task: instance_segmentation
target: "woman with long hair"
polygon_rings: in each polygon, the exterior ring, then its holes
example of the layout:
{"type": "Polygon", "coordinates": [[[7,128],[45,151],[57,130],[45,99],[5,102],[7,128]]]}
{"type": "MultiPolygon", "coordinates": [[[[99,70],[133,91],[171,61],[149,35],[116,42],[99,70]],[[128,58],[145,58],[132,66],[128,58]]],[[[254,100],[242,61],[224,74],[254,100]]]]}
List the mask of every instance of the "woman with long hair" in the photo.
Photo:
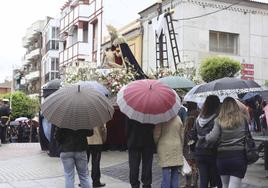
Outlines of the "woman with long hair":
{"type": "Polygon", "coordinates": [[[247,128],[247,119],[246,115],[242,112],[234,98],[228,97],[224,99],[224,100],[220,110],[219,115],[215,121],[215,125],[213,129],[205,138],[208,143],[218,143],[217,152],[217,165],[218,171],[221,177],[223,188],[241,188],[241,182],[245,175],[247,168],[247,162],[245,152],[244,139],[246,134],[247,128]]]}
{"type": "Polygon", "coordinates": [[[219,109],[220,105],[220,101],[218,97],[214,95],[209,95],[206,99],[199,116],[196,119],[194,127],[189,136],[193,140],[195,140],[195,148],[194,153],[197,165],[199,171],[200,181],[200,188],[208,188],[209,186],[213,187],[217,186],[218,188],[222,188],[220,177],[217,172],[216,163],[216,155],[217,153],[215,144],[207,144],[203,138],[213,129],[214,125],[214,121],[218,114],[219,109]]]}

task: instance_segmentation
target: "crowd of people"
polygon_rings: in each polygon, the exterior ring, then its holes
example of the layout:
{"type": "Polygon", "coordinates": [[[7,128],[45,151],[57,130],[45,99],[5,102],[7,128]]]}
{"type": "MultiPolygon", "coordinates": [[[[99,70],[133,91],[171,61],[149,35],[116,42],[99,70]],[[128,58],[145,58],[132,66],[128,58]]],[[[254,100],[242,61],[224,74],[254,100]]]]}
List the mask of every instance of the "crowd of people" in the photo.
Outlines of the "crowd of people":
{"type": "Polygon", "coordinates": [[[0,101],[0,137],[1,143],[11,143],[20,142],[18,143],[27,142],[37,142],[39,141],[38,130],[38,122],[34,122],[33,120],[10,121],[11,110],[10,107],[9,100],[7,99],[3,99],[1,100],[0,101]]]}
{"type": "MultiPolygon", "coordinates": [[[[201,109],[200,109],[196,103],[188,102],[180,109],[177,116],[164,123],[154,125],[152,124],[144,124],[132,119],[127,118],[125,123],[126,127],[126,139],[128,151],[129,173],[129,181],[132,188],[138,188],[142,185],[143,188],[152,188],[152,166],[155,152],[157,153],[159,165],[162,170],[162,177],[161,188],[178,188],[180,183],[179,174],[184,163],[184,157],[191,168],[191,174],[185,174],[185,188],[192,188],[196,187],[205,188],[211,187],[226,188],[239,188],[247,170],[247,159],[245,153],[244,139],[255,117],[250,115],[251,110],[247,103],[228,97],[221,103],[217,96],[212,95],[207,97],[201,109]],[[140,164],[142,167],[140,177],[140,164]]],[[[66,188],[72,188],[74,185],[74,167],[76,167],[79,176],[80,186],[84,188],[95,187],[102,187],[106,185],[101,180],[100,164],[102,147],[107,138],[107,131],[106,126],[95,128],[92,130],[75,130],[59,128],[52,125],[50,144],[47,146],[52,153],[56,152],[55,156],[60,156],[64,168],[66,188]],[[89,176],[88,163],[91,157],[91,174],[92,184],[89,176]]],[[[265,101],[259,101],[264,107],[265,101]]]]}

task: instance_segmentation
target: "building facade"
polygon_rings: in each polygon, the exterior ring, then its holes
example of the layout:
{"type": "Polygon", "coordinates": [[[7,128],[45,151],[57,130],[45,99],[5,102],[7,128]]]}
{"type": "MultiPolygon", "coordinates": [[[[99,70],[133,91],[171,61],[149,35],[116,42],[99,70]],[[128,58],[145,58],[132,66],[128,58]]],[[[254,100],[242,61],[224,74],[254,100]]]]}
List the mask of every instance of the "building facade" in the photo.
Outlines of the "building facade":
{"type": "Polygon", "coordinates": [[[60,78],[59,67],[59,51],[60,47],[62,44],[60,41],[60,23],[59,19],[56,19],[48,17],[45,25],[42,31],[42,63],[41,74],[42,86],[46,83],[54,79],[59,78],[60,78]]]}
{"type": "MultiPolygon", "coordinates": [[[[268,49],[268,4],[250,0],[235,1],[225,0],[175,0],[171,1],[165,0],[162,3],[162,11],[174,10],[172,17],[177,20],[174,24],[179,50],[181,61],[181,66],[192,66],[198,68],[201,61],[209,56],[228,56],[239,61],[244,66],[241,74],[242,79],[253,79],[262,84],[268,79],[268,75],[266,72],[268,69],[268,54],[266,53],[268,49]]],[[[156,51],[154,26],[152,22],[158,15],[157,9],[159,8],[159,4],[157,3],[140,12],[141,20],[144,32],[143,37],[143,68],[146,73],[155,68],[156,56],[156,51]]],[[[169,52],[169,58],[172,62],[172,54],[169,52]]]]}
{"type": "Polygon", "coordinates": [[[102,0],[70,0],[63,6],[61,10],[60,27],[60,36],[63,43],[59,56],[59,63],[60,67],[63,67],[78,63],[81,61],[85,61],[90,63],[94,68],[101,62],[100,58],[102,23],[102,15],[103,9],[102,0]]]}
{"type": "Polygon", "coordinates": [[[2,83],[0,83],[0,94],[6,94],[11,92],[11,86],[12,88],[11,84],[12,85],[11,81],[6,80],[2,83]]]}
{"type": "Polygon", "coordinates": [[[39,20],[35,22],[27,29],[25,37],[23,39],[23,46],[26,50],[26,52],[23,58],[23,64],[20,79],[24,81],[20,84],[23,84],[25,87],[25,93],[31,96],[40,96],[41,94],[41,62],[42,56],[41,52],[42,46],[42,30],[44,26],[45,22],[45,20],[39,20]]]}

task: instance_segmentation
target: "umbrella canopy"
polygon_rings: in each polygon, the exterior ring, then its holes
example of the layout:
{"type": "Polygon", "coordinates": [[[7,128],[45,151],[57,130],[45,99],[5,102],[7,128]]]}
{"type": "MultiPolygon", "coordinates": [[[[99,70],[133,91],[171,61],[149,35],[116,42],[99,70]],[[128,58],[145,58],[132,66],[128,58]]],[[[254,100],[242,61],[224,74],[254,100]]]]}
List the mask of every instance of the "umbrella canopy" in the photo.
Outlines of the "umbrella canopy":
{"type": "Polygon", "coordinates": [[[177,76],[167,76],[169,77],[160,78],[159,81],[165,84],[174,89],[183,88],[193,88],[195,85],[195,83],[190,80],[187,79],[183,77],[177,76]]]}
{"type": "Polygon", "coordinates": [[[205,99],[205,97],[202,97],[194,95],[194,94],[196,91],[201,85],[197,85],[195,86],[184,96],[183,101],[190,102],[200,103],[204,103],[205,99]]]}
{"type": "Polygon", "coordinates": [[[242,100],[244,100],[245,101],[255,97],[256,96],[261,94],[254,92],[248,92],[250,93],[246,93],[242,98],[242,100]]]}
{"type": "Polygon", "coordinates": [[[19,121],[11,121],[9,125],[12,126],[16,126],[20,125],[19,121]]]}
{"type": "Polygon", "coordinates": [[[20,117],[15,119],[16,122],[23,121],[27,121],[29,119],[26,117],[20,117]]]}
{"type": "Polygon", "coordinates": [[[109,90],[101,84],[96,81],[78,81],[80,82],[76,83],[82,87],[84,87],[96,90],[97,91],[103,95],[105,96],[109,96],[110,94],[109,90]]]}
{"type": "MultiPolygon", "coordinates": [[[[200,105],[198,106],[202,106],[205,101],[207,96],[206,95],[202,96],[199,96],[195,94],[196,90],[203,85],[197,85],[194,87],[184,96],[183,101],[188,102],[194,102],[198,104],[200,105]]],[[[228,97],[238,98],[238,96],[236,94],[233,93],[229,95],[220,95],[219,98],[222,103],[223,101],[226,97],[228,97]]]]}
{"type": "Polygon", "coordinates": [[[43,97],[45,98],[47,97],[56,91],[60,88],[62,87],[62,80],[58,79],[53,79],[55,80],[52,80],[48,82],[44,85],[43,86],[42,88],[43,92],[43,97]]]}
{"type": "Polygon", "coordinates": [[[261,91],[260,93],[263,99],[267,102],[268,102],[268,90],[263,90],[265,91],[261,91]]]}
{"type": "Polygon", "coordinates": [[[43,85],[42,89],[56,89],[56,90],[60,88],[61,86],[62,88],[62,80],[60,79],[55,79],[53,80],[52,80],[48,82],[44,85],[43,85]]]}
{"type": "Polygon", "coordinates": [[[218,79],[208,83],[201,85],[203,86],[198,87],[194,93],[198,95],[199,96],[218,95],[218,96],[225,95],[227,96],[232,94],[247,93],[247,92],[260,91],[262,90],[261,86],[252,80],[243,80],[238,78],[234,78],[226,77],[224,78],[218,79]]]}
{"type": "Polygon", "coordinates": [[[70,86],[67,86],[60,89],[51,95],[47,98],[45,100],[41,107],[41,111],[44,116],[50,123],[54,124],[59,127],[64,128],[68,128],[73,130],[86,129],[91,129],[98,126],[102,126],[108,121],[112,119],[114,111],[107,98],[98,92],[93,89],[82,87],[80,89],[80,85],[74,85],[70,86]]]}
{"type": "Polygon", "coordinates": [[[179,110],[181,106],[180,99],[174,90],[173,90],[166,85],[156,80],[138,80],[133,82],[132,82],[125,86],[118,92],[117,99],[117,103],[121,111],[125,114],[130,118],[142,123],[159,124],[157,123],[165,122],[177,115],[179,110]]]}

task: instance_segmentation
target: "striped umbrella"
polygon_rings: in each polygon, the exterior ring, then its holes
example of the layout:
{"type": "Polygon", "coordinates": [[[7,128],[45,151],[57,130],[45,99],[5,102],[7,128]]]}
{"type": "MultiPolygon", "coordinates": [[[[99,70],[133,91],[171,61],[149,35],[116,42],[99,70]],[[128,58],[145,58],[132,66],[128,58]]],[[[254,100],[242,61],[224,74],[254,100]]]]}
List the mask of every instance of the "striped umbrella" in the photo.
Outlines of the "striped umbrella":
{"type": "Polygon", "coordinates": [[[51,95],[47,98],[45,100],[41,107],[41,111],[44,116],[50,123],[54,124],[59,127],[64,128],[68,128],[73,130],[86,129],[91,129],[98,126],[102,126],[107,122],[112,119],[114,111],[113,107],[109,102],[107,98],[98,92],[93,89],[82,87],[80,89],[80,85],[74,85],[70,86],[67,86],[60,89],[51,95]]]}
{"type": "Polygon", "coordinates": [[[166,122],[178,114],[179,108],[181,107],[180,100],[178,96],[175,91],[166,85],[156,80],[137,80],[123,87],[119,92],[117,96],[117,103],[121,111],[125,114],[130,118],[142,123],[146,123],[157,124],[162,122],[166,122]]]}

